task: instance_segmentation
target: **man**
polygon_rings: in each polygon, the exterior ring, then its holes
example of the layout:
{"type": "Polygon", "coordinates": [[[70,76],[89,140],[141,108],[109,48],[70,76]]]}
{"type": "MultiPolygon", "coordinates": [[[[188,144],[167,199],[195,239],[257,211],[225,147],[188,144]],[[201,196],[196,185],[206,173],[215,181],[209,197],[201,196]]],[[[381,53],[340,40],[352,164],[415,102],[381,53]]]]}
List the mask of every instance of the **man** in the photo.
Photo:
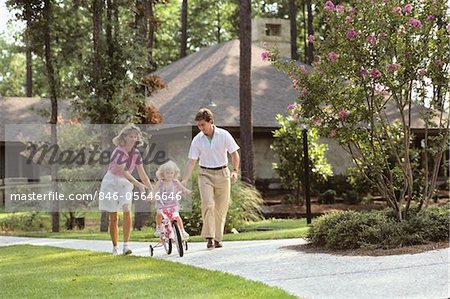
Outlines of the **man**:
{"type": "Polygon", "coordinates": [[[195,120],[200,131],[193,139],[190,148],[188,157],[189,159],[186,166],[182,183],[186,185],[198,160],[200,165],[198,181],[201,200],[202,218],[203,222],[201,235],[207,239],[207,248],[221,248],[224,229],[230,198],[231,183],[236,183],[238,177],[239,161],[238,146],[236,142],[229,132],[214,125],[214,119],[213,114],[208,108],[202,108],[196,115],[195,120]],[[227,152],[231,154],[232,166],[233,168],[231,173],[228,167],[228,159],[227,152]]]}

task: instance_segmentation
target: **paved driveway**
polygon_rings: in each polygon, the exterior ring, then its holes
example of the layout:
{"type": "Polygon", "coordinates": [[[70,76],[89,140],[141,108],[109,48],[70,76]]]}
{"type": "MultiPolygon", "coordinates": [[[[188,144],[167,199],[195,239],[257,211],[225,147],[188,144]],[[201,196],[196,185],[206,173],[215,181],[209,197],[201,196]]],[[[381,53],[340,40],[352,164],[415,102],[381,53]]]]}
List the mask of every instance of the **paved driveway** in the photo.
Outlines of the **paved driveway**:
{"type": "MultiPolygon", "coordinates": [[[[206,249],[205,243],[190,243],[190,249],[182,259],[175,254],[168,256],[161,247],[156,249],[154,257],[213,270],[220,270],[282,288],[288,292],[303,298],[444,298],[450,297],[449,284],[449,249],[443,249],[412,255],[404,255],[377,257],[347,256],[336,256],[328,254],[317,254],[298,252],[281,247],[305,243],[304,239],[283,239],[281,240],[225,242],[223,248],[210,250],[206,249]]],[[[111,245],[109,241],[25,238],[0,236],[0,246],[20,244],[45,245],[67,248],[111,252],[111,245]]],[[[148,243],[131,242],[130,245],[135,255],[149,256],[148,243]]]]}

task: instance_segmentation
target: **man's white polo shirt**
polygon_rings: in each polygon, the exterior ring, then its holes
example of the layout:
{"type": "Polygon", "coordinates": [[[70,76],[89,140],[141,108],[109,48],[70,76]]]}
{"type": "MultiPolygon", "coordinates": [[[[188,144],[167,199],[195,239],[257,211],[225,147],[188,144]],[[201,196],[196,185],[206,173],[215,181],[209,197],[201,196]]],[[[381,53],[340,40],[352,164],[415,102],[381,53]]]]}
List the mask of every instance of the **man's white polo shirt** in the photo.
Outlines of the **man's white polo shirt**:
{"type": "Polygon", "coordinates": [[[223,129],[214,126],[214,133],[212,139],[209,139],[203,132],[199,132],[192,141],[189,152],[188,158],[194,160],[200,160],[199,165],[204,167],[213,168],[220,167],[228,165],[228,159],[227,152],[232,153],[238,150],[239,147],[229,132],[223,129]]]}

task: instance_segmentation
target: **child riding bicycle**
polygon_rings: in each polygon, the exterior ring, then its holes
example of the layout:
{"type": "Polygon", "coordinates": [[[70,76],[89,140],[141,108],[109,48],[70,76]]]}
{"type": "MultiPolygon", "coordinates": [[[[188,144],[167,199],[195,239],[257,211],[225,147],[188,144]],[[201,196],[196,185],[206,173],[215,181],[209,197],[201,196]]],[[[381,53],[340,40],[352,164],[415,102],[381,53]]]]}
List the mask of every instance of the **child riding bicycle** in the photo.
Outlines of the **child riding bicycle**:
{"type": "Polygon", "coordinates": [[[182,220],[179,214],[180,206],[179,202],[182,196],[189,195],[192,191],[184,187],[177,179],[181,171],[173,161],[169,161],[159,167],[156,173],[156,175],[159,180],[159,190],[157,185],[150,194],[151,199],[155,201],[156,211],[156,227],[154,235],[159,238],[163,230],[162,224],[163,214],[163,210],[169,207],[173,209],[173,215],[180,227],[183,238],[186,239],[190,236],[185,230],[182,220]]]}

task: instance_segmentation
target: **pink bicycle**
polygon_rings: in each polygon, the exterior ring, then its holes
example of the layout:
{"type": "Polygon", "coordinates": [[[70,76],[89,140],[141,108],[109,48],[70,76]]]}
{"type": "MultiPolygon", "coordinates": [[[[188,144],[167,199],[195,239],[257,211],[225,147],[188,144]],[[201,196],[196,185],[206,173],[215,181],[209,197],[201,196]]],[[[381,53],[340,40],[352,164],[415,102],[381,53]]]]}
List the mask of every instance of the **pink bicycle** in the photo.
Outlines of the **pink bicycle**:
{"type": "Polygon", "coordinates": [[[164,206],[161,210],[163,217],[162,223],[163,229],[161,233],[159,242],[153,246],[149,245],[150,256],[153,256],[155,248],[160,247],[164,247],[167,254],[171,254],[173,245],[175,245],[176,248],[180,257],[184,256],[184,252],[188,250],[188,244],[187,240],[183,238],[180,228],[174,215],[176,211],[176,205],[171,205],[169,206],[164,206]]]}

